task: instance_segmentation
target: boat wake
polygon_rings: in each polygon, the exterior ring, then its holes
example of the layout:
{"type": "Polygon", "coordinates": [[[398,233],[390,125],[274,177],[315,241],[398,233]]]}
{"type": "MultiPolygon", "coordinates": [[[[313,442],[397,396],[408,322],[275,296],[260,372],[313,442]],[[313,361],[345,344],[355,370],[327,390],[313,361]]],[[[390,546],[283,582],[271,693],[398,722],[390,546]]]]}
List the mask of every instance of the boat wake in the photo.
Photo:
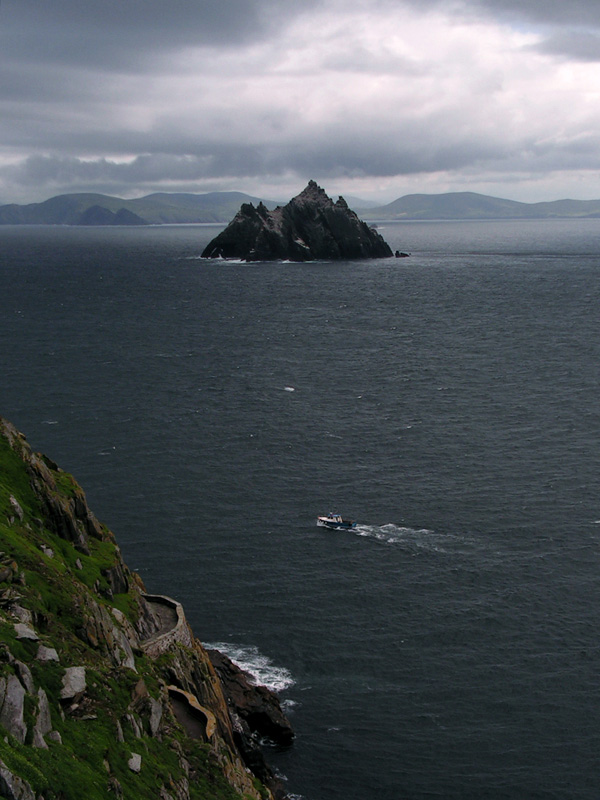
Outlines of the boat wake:
{"type": "Polygon", "coordinates": [[[277,693],[281,692],[295,684],[295,681],[287,668],[277,666],[266,656],[260,653],[257,647],[240,645],[224,642],[204,643],[205,648],[218,650],[230,658],[236,665],[249,674],[255,684],[264,686],[277,693]]]}
{"type": "Polygon", "coordinates": [[[415,556],[424,553],[432,553],[446,556],[461,554],[466,557],[475,554],[485,552],[487,561],[491,563],[490,559],[501,563],[504,557],[502,553],[492,550],[487,542],[476,536],[462,532],[450,531],[442,533],[426,528],[413,528],[390,523],[379,526],[358,523],[356,527],[348,531],[349,534],[378,541],[382,544],[399,547],[415,556]]]}
{"type": "Polygon", "coordinates": [[[408,527],[400,526],[390,523],[379,526],[362,524],[358,523],[354,531],[358,535],[373,538],[391,543],[403,540],[407,538],[413,538],[418,535],[432,534],[433,531],[426,529],[415,529],[408,527]]]}
{"type": "Polygon", "coordinates": [[[349,532],[357,536],[373,539],[385,544],[400,546],[413,551],[423,550],[443,553],[447,551],[447,537],[425,528],[415,529],[390,523],[379,526],[360,523],[349,532]]]}

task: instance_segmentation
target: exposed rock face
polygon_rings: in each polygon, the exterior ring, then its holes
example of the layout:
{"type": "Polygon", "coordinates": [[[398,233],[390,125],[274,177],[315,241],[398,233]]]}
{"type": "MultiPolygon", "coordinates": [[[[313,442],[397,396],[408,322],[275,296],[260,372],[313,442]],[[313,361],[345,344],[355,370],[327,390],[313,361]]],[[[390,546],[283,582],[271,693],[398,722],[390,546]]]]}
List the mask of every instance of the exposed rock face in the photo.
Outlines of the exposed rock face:
{"type": "Polygon", "coordinates": [[[16,775],[12,773],[4,763],[0,760],[0,797],[10,800],[36,800],[35,794],[29,784],[16,775]]]}
{"type": "Polygon", "coordinates": [[[243,204],[239,212],[225,230],[212,240],[202,253],[203,258],[237,258],[249,261],[289,260],[293,261],[383,258],[393,256],[392,251],[381,235],[367,225],[349,208],[341,196],[335,204],[312,179],[303,191],[286,205],[269,212],[261,202],[256,208],[251,204],[243,204]]]}
{"type": "Polygon", "coordinates": [[[69,700],[85,691],[86,687],[85,667],[81,666],[75,666],[66,668],[62,681],[62,687],[60,695],[60,700],[69,700]]]}
{"type": "Polygon", "coordinates": [[[281,746],[291,746],[294,735],[290,722],[284,714],[277,695],[265,687],[253,683],[250,676],[224,654],[217,650],[209,649],[207,652],[221,682],[226,700],[233,722],[234,738],[248,766],[271,790],[275,799],[285,798],[286,792],[284,786],[280,780],[273,776],[266,763],[258,742],[258,738],[266,738],[281,746]]]}
{"type": "MultiPolygon", "coordinates": [[[[147,800],[149,784],[152,797],[176,800],[199,798],[203,785],[211,785],[211,800],[280,800],[286,793],[266,763],[255,736],[265,728],[260,713],[248,714],[244,720],[225,698],[223,686],[202,644],[195,638],[180,604],[163,596],[147,595],[140,577],[126,567],[112,533],[95,519],[78,484],[48,459],[32,452],[24,437],[0,417],[0,627],[6,640],[0,644],[0,796],[17,800],[80,800],[82,783],[96,786],[101,793],[93,797],[125,797],[129,800],[147,800]]],[[[243,689],[245,706],[259,709],[270,704],[267,689],[249,686],[243,689]]]]}
{"type": "Polygon", "coordinates": [[[294,736],[291,724],[283,712],[279,700],[275,694],[263,686],[256,686],[246,672],[241,669],[224,654],[216,650],[207,650],[209,657],[223,685],[226,700],[235,713],[247,722],[252,730],[280,745],[290,745],[294,736]]]}
{"type": "Polygon", "coordinates": [[[0,726],[4,727],[11,734],[22,744],[25,740],[27,729],[24,720],[24,706],[26,691],[19,679],[14,675],[9,675],[7,679],[0,679],[0,700],[2,704],[0,712],[0,726]]]}

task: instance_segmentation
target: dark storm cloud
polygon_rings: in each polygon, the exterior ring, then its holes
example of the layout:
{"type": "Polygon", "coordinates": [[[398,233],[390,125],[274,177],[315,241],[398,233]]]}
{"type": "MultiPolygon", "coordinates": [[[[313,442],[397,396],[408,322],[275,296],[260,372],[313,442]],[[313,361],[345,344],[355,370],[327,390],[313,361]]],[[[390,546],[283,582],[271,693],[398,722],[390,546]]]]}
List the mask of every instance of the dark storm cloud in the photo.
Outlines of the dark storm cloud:
{"type": "Polygon", "coordinates": [[[451,142],[441,144],[424,130],[409,144],[381,141],[378,148],[373,148],[370,142],[332,140],[314,141],[304,147],[264,145],[251,146],[216,144],[195,155],[156,154],[139,156],[124,164],[105,158],[87,161],[78,158],[43,156],[32,156],[19,165],[0,168],[0,176],[22,186],[51,186],[62,191],[73,185],[79,191],[93,190],[111,192],[125,191],[129,185],[148,190],[165,183],[183,189],[195,181],[201,184],[214,179],[257,177],[265,174],[276,175],[291,170],[299,175],[317,175],[321,178],[408,175],[470,168],[479,161],[515,170],[542,171],[564,168],[600,167],[600,142],[596,136],[570,142],[559,148],[534,142],[524,147],[518,157],[497,145],[490,145],[476,139],[451,142]]]}
{"type": "Polygon", "coordinates": [[[576,0],[572,3],[528,0],[307,0],[118,0],[4,0],[0,6],[0,44],[4,57],[0,96],[0,200],[41,199],[57,192],[97,190],[113,194],[132,194],[163,189],[199,191],[210,185],[236,189],[236,181],[286,180],[291,176],[369,180],[399,176],[471,175],[483,170],[505,173],[595,169],[598,165],[600,112],[589,99],[595,90],[594,61],[600,61],[600,5],[576,0]],[[557,115],[556,108],[569,107],[569,115],[557,115]]]}
{"type": "Polygon", "coordinates": [[[575,61],[592,62],[600,62],[600,34],[585,31],[560,31],[547,37],[536,49],[542,52],[552,55],[559,55],[575,61]]]}
{"type": "Polygon", "coordinates": [[[293,0],[169,0],[93,0],[89,3],[76,0],[3,0],[0,10],[0,33],[3,45],[3,54],[19,61],[78,66],[84,69],[99,66],[106,70],[142,68],[151,70],[154,61],[179,48],[198,46],[232,47],[258,40],[272,33],[281,22],[296,13],[303,13],[319,0],[304,0],[301,6],[293,0]]]}

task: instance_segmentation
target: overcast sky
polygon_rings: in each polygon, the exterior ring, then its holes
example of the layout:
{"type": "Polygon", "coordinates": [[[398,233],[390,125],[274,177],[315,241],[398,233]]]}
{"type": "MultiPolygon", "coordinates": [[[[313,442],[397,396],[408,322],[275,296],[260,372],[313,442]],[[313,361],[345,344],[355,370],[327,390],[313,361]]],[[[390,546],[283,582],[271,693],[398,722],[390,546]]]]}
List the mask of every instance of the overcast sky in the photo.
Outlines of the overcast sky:
{"type": "Polygon", "coordinates": [[[2,57],[0,136],[0,203],[38,201],[63,192],[94,191],[132,198],[155,191],[239,190],[271,199],[287,200],[313,178],[332,195],[341,193],[386,202],[412,192],[475,191],[528,202],[566,198],[600,198],[600,0],[69,0],[0,0],[0,50],[2,57]]]}

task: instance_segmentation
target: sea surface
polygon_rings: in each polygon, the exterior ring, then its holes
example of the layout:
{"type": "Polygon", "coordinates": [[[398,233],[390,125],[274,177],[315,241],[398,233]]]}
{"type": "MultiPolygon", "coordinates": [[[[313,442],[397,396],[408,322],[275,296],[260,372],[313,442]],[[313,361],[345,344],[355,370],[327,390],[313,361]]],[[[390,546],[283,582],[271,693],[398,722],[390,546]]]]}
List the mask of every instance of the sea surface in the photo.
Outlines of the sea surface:
{"type": "Polygon", "coordinates": [[[0,227],[0,412],[81,483],[97,516],[115,531],[128,565],[139,571],[150,591],[179,598],[199,639],[222,647],[280,692],[297,734],[292,748],[266,752],[294,795],[305,800],[599,800],[600,787],[600,220],[382,223],[383,238],[412,257],[376,261],[249,264],[201,260],[198,256],[218,226],[119,228],[0,227]],[[334,510],[359,521],[353,532],[317,529],[316,515],[334,510]]]}

